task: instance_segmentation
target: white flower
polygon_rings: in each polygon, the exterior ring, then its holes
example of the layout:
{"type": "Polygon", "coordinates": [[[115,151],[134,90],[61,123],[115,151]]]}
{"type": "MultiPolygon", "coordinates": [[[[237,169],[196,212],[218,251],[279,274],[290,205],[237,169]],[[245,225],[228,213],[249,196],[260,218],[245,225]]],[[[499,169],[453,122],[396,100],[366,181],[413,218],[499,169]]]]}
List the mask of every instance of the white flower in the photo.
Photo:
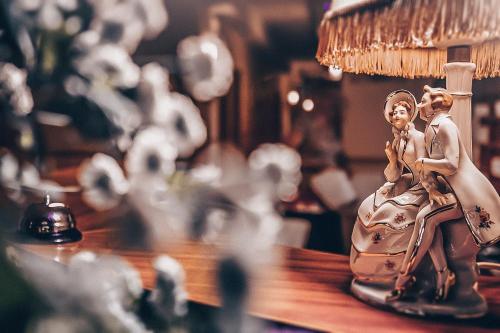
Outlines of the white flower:
{"type": "Polygon", "coordinates": [[[29,114],[32,110],[33,106],[33,101],[30,89],[29,88],[26,83],[27,76],[27,72],[9,63],[0,64],[0,100],[5,100],[17,115],[22,116],[29,114]]]}
{"type": "Polygon", "coordinates": [[[282,200],[288,199],[295,194],[301,179],[300,166],[301,168],[301,159],[299,154],[293,149],[283,144],[263,144],[251,153],[249,160],[249,164],[250,168],[259,174],[262,174],[270,180],[276,187],[276,195],[282,200]]]}
{"type": "Polygon", "coordinates": [[[29,332],[38,333],[65,332],[70,333],[87,332],[91,332],[95,330],[91,323],[84,317],[80,314],[52,314],[41,317],[32,322],[28,330],[29,332]]]}
{"type": "Polygon", "coordinates": [[[90,81],[95,81],[105,83],[113,87],[124,88],[132,88],[137,86],[140,76],[140,69],[132,60],[128,53],[122,48],[116,45],[111,44],[95,45],[86,53],[75,59],[73,63],[78,73],[90,81]]]}
{"type": "MultiPolygon", "coordinates": [[[[78,284],[80,290],[73,293],[72,297],[76,300],[87,297],[92,298],[102,306],[111,310],[110,307],[118,307],[119,312],[131,310],[135,301],[140,297],[143,291],[143,285],[139,273],[124,260],[120,257],[109,255],[104,255],[98,256],[94,253],[89,251],[83,251],[72,256],[68,264],[68,279],[78,284]]],[[[113,316],[113,313],[103,313],[104,317],[113,316]]]]}
{"type": "Polygon", "coordinates": [[[21,171],[20,180],[20,184],[27,187],[36,188],[40,183],[40,176],[38,171],[34,165],[32,164],[26,163],[22,166],[21,171]]]}
{"type": "Polygon", "coordinates": [[[170,176],[175,170],[175,160],[177,156],[177,150],[170,142],[164,129],[157,127],[149,127],[139,132],[135,137],[132,146],[127,153],[125,164],[128,173],[131,179],[136,179],[140,181],[145,177],[156,178],[160,181],[166,181],[166,177],[170,176]]]}
{"type": "Polygon", "coordinates": [[[192,36],[185,39],[179,43],[177,51],[180,61],[184,81],[185,81],[187,88],[194,98],[201,101],[207,101],[226,94],[230,87],[233,81],[233,61],[231,55],[224,42],[214,34],[207,33],[199,36],[192,36]]]}
{"type": "Polygon", "coordinates": [[[14,257],[17,267],[36,289],[55,314],[77,313],[84,323],[88,323],[94,327],[79,326],[79,330],[73,330],[70,326],[50,325],[44,330],[36,332],[92,332],[96,331],[109,332],[149,332],[134,312],[137,301],[143,292],[142,281],[138,272],[125,260],[117,256],[106,255],[96,256],[90,252],[80,253],[70,259],[66,268],[50,260],[35,259],[23,253],[9,251],[10,256],[14,257]]]}
{"type": "Polygon", "coordinates": [[[220,185],[222,174],[221,168],[213,164],[203,164],[190,170],[190,177],[196,182],[203,183],[211,185],[216,186],[220,185]]]}
{"type": "Polygon", "coordinates": [[[71,16],[65,21],[66,17],[70,14],[77,11],[81,5],[86,5],[84,1],[74,0],[18,0],[13,3],[12,12],[23,19],[27,25],[32,25],[34,21],[41,29],[48,30],[56,30],[66,26],[66,32],[71,35],[77,33],[81,28],[81,21],[79,17],[75,16],[71,16]],[[76,20],[80,21],[77,25],[76,20]]]}
{"type": "Polygon", "coordinates": [[[28,163],[24,163],[20,166],[15,158],[8,152],[0,157],[0,184],[5,186],[7,196],[12,200],[20,204],[24,204],[27,197],[28,192],[33,192],[41,194],[50,194],[51,199],[60,200],[64,199],[64,188],[54,181],[48,180],[42,180],[36,167],[32,164],[28,163]]]}
{"type": "Polygon", "coordinates": [[[97,255],[93,252],[89,251],[81,251],[71,257],[70,262],[71,266],[77,264],[81,262],[89,263],[93,262],[97,259],[97,255]]]}
{"type": "Polygon", "coordinates": [[[136,103],[118,91],[108,86],[102,84],[93,82],[89,87],[88,85],[89,90],[83,95],[97,105],[103,112],[111,123],[121,130],[121,135],[117,138],[118,146],[122,151],[128,148],[131,142],[130,137],[133,132],[141,125],[143,116],[136,103]]]}
{"type": "Polygon", "coordinates": [[[99,33],[93,30],[87,30],[77,35],[74,40],[72,46],[75,50],[82,52],[84,52],[89,49],[98,45],[100,41],[100,37],[99,33]]]}
{"type": "Polygon", "coordinates": [[[91,159],[84,161],[80,167],[78,175],[78,180],[83,189],[83,200],[92,207],[98,210],[104,210],[112,208],[119,204],[123,195],[127,193],[129,186],[119,165],[113,158],[101,153],[94,155],[91,159]]]}
{"type": "Polygon", "coordinates": [[[174,281],[178,284],[184,284],[185,274],[183,269],[179,262],[174,259],[170,257],[165,255],[161,255],[156,258],[153,264],[154,269],[156,270],[157,274],[163,274],[167,275],[174,281]]]}
{"type": "Polygon", "coordinates": [[[155,109],[160,108],[164,98],[170,93],[169,88],[169,75],[167,70],[156,62],[145,64],[141,69],[141,79],[139,85],[139,101],[144,111],[150,115],[156,113],[155,109]]]}
{"type": "Polygon", "coordinates": [[[171,318],[177,316],[182,316],[186,314],[187,310],[187,293],[184,289],[184,284],[185,274],[181,265],[174,259],[165,255],[161,255],[155,259],[153,266],[157,275],[157,282],[155,288],[150,295],[149,300],[160,315],[165,318],[171,318]]]}
{"type": "Polygon", "coordinates": [[[265,215],[260,216],[258,229],[256,235],[254,236],[255,244],[256,248],[263,249],[269,248],[275,243],[278,234],[282,227],[282,220],[281,216],[275,213],[263,214],[265,215]]]}
{"type": "Polygon", "coordinates": [[[91,29],[97,32],[100,36],[101,42],[105,42],[115,43],[125,48],[129,52],[134,52],[143,37],[150,39],[155,37],[165,28],[168,19],[163,0],[112,0],[110,1],[98,1],[94,2],[96,16],[91,25],[91,29]]]}
{"type": "MultiPolygon", "coordinates": [[[[123,48],[111,44],[103,45],[98,44],[92,47],[74,60],[73,64],[78,73],[85,79],[73,75],[65,79],[64,86],[68,93],[75,96],[83,96],[97,105],[112,124],[121,131],[121,136],[116,135],[118,147],[122,150],[129,148],[130,136],[140,125],[142,121],[142,115],[137,104],[132,100],[115,88],[127,89],[134,88],[139,84],[140,70],[123,48]]],[[[95,42],[92,38],[93,34],[82,34],[90,37],[79,40],[79,47],[83,49],[95,42]]]]}
{"type": "Polygon", "coordinates": [[[143,12],[143,16],[145,21],[145,39],[151,39],[156,38],[165,28],[168,22],[168,14],[164,4],[164,0],[138,0],[138,4],[140,5],[143,12]]]}
{"type": "Polygon", "coordinates": [[[37,22],[43,29],[50,30],[56,30],[62,25],[63,21],[63,16],[60,10],[56,6],[54,1],[43,1],[43,4],[39,10],[37,17],[37,22]]]}
{"type": "Polygon", "coordinates": [[[11,153],[7,152],[0,156],[0,184],[6,184],[11,183],[16,181],[17,176],[19,168],[18,162],[14,156],[11,153]]]}
{"type": "Polygon", "coordinates": [[[189,97],[173,92],[164,98],[159,107],[155,109],[151,117],[152,121],[160,126],[164,127],[169,138],[177,148],[180,157],[186,157],[191,155],[195,149],[201,146],[206,141],[207,131],[200,114],[199,110],[189,97]]]}

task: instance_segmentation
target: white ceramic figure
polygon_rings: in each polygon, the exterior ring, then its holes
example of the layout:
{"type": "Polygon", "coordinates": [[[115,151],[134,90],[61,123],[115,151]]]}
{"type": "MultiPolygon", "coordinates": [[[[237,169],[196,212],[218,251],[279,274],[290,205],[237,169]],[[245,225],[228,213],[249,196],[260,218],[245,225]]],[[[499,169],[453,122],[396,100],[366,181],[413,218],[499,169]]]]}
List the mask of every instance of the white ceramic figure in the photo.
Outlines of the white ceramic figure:
{"type": "MultiPolygon", "coordinates": [[[[476,255],[480,246],[489,246],[500,239],[500,199],[494,188],[473,164],[467,154],[461,141],[459,132],[448,113],[453,103],[453,97],[444,89],[425,86],[422,101],[418,106],[421,118],[427,122],[424,138],[424,151],[420,150],[422,133],[413,135],[417,154],[410,154],[412,135],[410,129],[405,149],[401,149],[402,138],[398,148],[397,141],[385,148],[390,162],[385,174],[389,181],[397,181],[393,184],[386,184],[361,205],[353,236],[353,249],[351,255],[351,266],[355,275],[351,289],[356,296],[371,303],[392,307],[398,311],[422,315],[429,314],[449,315],[457,317],[477,317],[485,314],[487,310],[486,302],[477,290],[477,280],[476,255]],[[411,181],[409,187],[400,184],[407,175],[395,168],[401,162],[410,172],[411,181]],[[398,151],[396,164],[395,150],[396,146],[398,151]]],[[[393,127],[398,128],[398,113],[396,105],[392,114],[393,127]]],[[[391,105],[390,94],[386,106],[391,105]]]]}
{"type": "MultiPolygon", "coordinates": [[[[414,128],[413,121],[417,115],[416,100],[410,92],[403,90],[399,90],[392,93],[387,97],[384,112],[385,119],[392,125],[394,137],[392,143],[388,141],[386,145],[385,152],[389,161],[384,173],[388,182],[363,201],[358,211],[358,217],[352,234],[351,268],[357,279],[361,281],[383,282],[391,284],[397,276],[402,267],[402,262],[412,234],[416,218],[420,209],[429,203],[427,190],[421,185],[417,164],[417,159],[427,156],[425,151],[424,134],[414,128]]],[[[446,260],[442,244],[435,244],[429,250],[432,256],[437,273],[446,267],[446,260]]],[[[430,197],[433,201],[440,197],[440,193],[432,192],[430,197]]]]}

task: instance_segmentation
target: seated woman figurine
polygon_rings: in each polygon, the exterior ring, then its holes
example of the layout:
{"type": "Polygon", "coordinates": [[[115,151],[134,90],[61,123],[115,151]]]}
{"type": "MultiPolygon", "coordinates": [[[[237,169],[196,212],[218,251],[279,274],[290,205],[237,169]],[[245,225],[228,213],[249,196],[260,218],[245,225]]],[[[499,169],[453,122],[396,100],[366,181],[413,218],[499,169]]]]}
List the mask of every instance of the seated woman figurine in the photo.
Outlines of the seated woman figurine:
{"type": "MultiPolygon", "coordinates": [[[[385,152],[389,161],[384,173],[388,182],[363,201],[358,211],[358,216],[353,231],[350,261],[351,269],[357,281],[368,281],[392,285],[401,269],[402,262],[412,235],[417,214],[421,208],[428,204],[429,195],[420,182],[420,178],[415,164],[418,158],[426,157],[426,153],[423,133],[415,129],[413,122],[417,114],[415,97],[409,92],[405,90],[399,90],[392,93],[387,97],[384,109],[385,118],[393,127],[394,139],[392,143],[387,142],[385,152]]],[[[437,272],[445,270],[446,266],[446,258],[442,246],[432,246],[428,249],[437,272]]],[[[440,200],[440,192],[432,192],[432,200],[440,200]]]]}

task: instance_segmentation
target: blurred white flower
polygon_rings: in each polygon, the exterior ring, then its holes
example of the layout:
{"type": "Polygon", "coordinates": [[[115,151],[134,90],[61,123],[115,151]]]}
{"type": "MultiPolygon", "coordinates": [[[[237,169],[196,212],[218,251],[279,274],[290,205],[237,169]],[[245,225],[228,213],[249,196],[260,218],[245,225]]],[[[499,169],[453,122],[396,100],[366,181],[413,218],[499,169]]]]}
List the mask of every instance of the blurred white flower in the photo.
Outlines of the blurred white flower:
{"type": "Polygon", "coordinates": [[[5,152],[4,154],[0,155],[0,184],[6,184],[10,183],[15,182],[18,174],[19,166],[17,161],[15,157],[9,152],[5,152]]]}
{"type": "Polygon", "coordinates": [[[170,93],[169,88],[169,75],[167,70],[156,62],[145,64],[141,69],[141,79],[139,85],[139,103],[146,114],[151,115],[155,113],[155,109],[160,108],[162,105],[163,99],[170,93]]]}
{"type": "MultiPolygon", "coordinates": [[[[138,272],[124,260],[117,256],[106,255],[98,256],[90,252],[86,252],[77,254],[70,259],[66,268],[54,262],[32,258],[22,253],[15,254],[16,262],[20,270],[45,299],[56,314],[76,314],[90,324],[100,328],[98,331],[109,332],[148,332],[134,312],[136,304],[143,292],[142,281],[138,272]]],[[[89,332],[87,329],[82,332],[89,332]]]]}
{"type": "Polygon", "coordinates": [[[78,7],[79,0],[55,0],[55,1],[60,8],[66,11],[73,11],[77,9],[78,7]]]}
{"type": "MultiPolygon", "coordinates": [[[[46,186],[42,182],[38,171],[35,166],[26,162],[16,167],[16,173],[15,178],[8,181],[4,183],[6,186],[6,193],[9,198],[15,202],[19,204],[24,204],[27,199],[27,192],[36,192],[41,191],[41,185],[46,186]]],[[[9,161],[10,166],[7,167],[13,168],[12,161],[9,161]]]]}
{"type": "Polygon", "coordinates": [[[140,131],[135,137],[133,141],[132,147],[128,150],[125,161],[125,167],[132,182],[135,179],[140,182],[145,180],[145,178],[166,182],[166,178],[175,172],[175,160],[177,156],[177,150],[170,142],[164,129],[157,127],[149,127],[140,131]]]}
{"type": "Polygon", "coordinates": [[[300,166],[301,168],[301,159],[299,154],[293,149],[283,144],[263,144],[251,153],[249,160],[249,167],[258,174],[263,176],[270,180],[272,184],[276,187],[276,195],[282,200],[290,199],[296,192],[301,179],[300,166]]]}
{"type": "Polygon", "coordinates": [[[87,30],[79,34],[74,38],[72,46],[75,50],[82,52],[84,52],[88,49],[89,49],[98,45],[100,41],[100,37],[99,33],[93,30],[87,30]]]}
{"type": "Polygon", "coordinates": [[[116,45],[110,44],[103,44],[90,48],[88,52],[76,58],[73,63],[78,73],[90,81],[104,83],[113,87],[122,88],[132,88],[137,86],[140,76],[140,69],[132,60],[128,53],[122,48],[116,45]]]}
{"type": "Polygon", "coordinates": [[[66,21],[65,21],[69,14],[77,11],[80,5],[84,4],[87,1],[77,0],[18,0],[12,3],[12,11],[15,15],[20,16],[30,25],[36,23],[42,30],[57,30],[63,27],[66,27],[66,32],[72,35],[78,32],[81,28],[81,22],[77,27],[75,17],[77,16],[72,16],[66,21]],[[70,29],[68,29],[68,23],[70,29]]]}
{"type": "Polygon", "coordinates": [[[262,249],[269,249],[275,242],[277,238],[278,234],[282,227],[282,220],[281,216],[274,212],[273,213],[267,214],[260,216],[259,222],[259,226],[256,235],[254,236],[254,240],[256,243],[256,247],[262,249]]]}
{"type": "Polygon", "coordinates": [[[158,315],[165,319],[170,319],[182,316],[187,313],[187,293],[184,288],[185,273],[179,262],[169,256],[161,255],[155,259],[153,266],[156,272],[156,285],[148,299],[158,315]]]}
{"type": "Polygon", "coordinates": [[[169,138],[177,148],[180,157],[185,157],[189,156],[194,152],[196,148],[200,147],[206,140],[207,132],[205,125],[201,117],[199,110],[189,97],[183,95],[178,93],[173,92],[164,98],[160,107],[154,109],[151,119],[154,123],[164,128],[169,138]]]}
{"type": "Polygon", "coordinates": [[[29,325],[28,332],[37,333],[52,333],[56,332],[75,333],[84,333],[93,332],[97,329],[91,325],[92,324],[82,316],[76,315],[61,314],[59,315],[49,315],[39,319],[29,325]]]}
{"type": "Polygon", "coordinates": [[[145,39],[152,39],[158,36],[165,28],[168,23],[168,13],[165,7],[165,0],[138,0],[138,4],[139,4],[143,12],[142,14],[144,18],[145,24],[145,39]]]}
{"type": "Polygon", "coordinates": [[[119,150],[126,151],[131,143],[130,137],[135,130],[139,128],[143,120],[143,116],[135,102],[111,87],[98,82],[92,82],[88,90],[85,94],[86,97],[100,107],[100,108],[112,124],[121,130],[121,135],[117,138],[119,150]]]}
{"type": "Polygon", "coordinates": [[[112,0],[108,1],[98,1],[94,2],[95,12],[96,16],[91,24],[91,29],[97,32],[100,36],[101,43],[115,43],[123,47],[130,53],[134,52],[142,39],[146,38],[150,39],[156,37],[166,26],[168,19],[166,10],[163,0],[112,0]]]}
{"type": "Polygon", "coordinates": [[[69,75],[64,81],[64,87],[67,93],[68,92],[70,95],[75,96],[82,96],[86,95],[89,89],[89,87],[84,80],[79,77],[75,75],[69,75]]]}
{"type": "Polygon", "coordinates": [[[91,159],[84,161],[80,166],[77,178],[80,184],[83,188],[83,192],[82,196],[84,201],[89,205],[97,210],[104,210],[113,208],[119,204],[124,194],[126,194],[129,188],[129,184],[125,178],[122,170],[114,158],[101,153],[94,155],[91,159]]]}
{"type": "Polygon", "coordinates": [[[215,143],[208,143],[196,156],[193,163],[193,168],[190,172],[191,177],[197,182],[206,183],[226,191],[230,194],[235,191],[241,192],[233,187],[243,184],[248,177],[248,170],[247,159],[244,153],[232,143],[223,143],[217,142],[215,143]]]}
{"type": "Polygon", "coordinates": [[[18,7],[19,8],[25,11],[35,11],[39,9],[42,4],[42,0],[18,0],[16,3],[18,7]]]}
{"type": "Polygon", "coordinates": [[[181,41],[178,45],[177,51],[180,61],[183,79],[189,91],[194,98],[201,101],[207,101],[226,94],[230,87],[233,81],[233,60],[231,54],[222,40],[214,34],[208,33],[198,36],[191,36],[181,41]]]}
{"type": "Polygon", "coordinates": [[[97,255],[93,252],[89,251],[82,251],[72,256],[70,261],[73,265],[81,262],[85,262],[89,263],[93,262],[97,259],[97,255]]]}
{"type": "Polygon", "coordinates": [[[61,27],[63,20],[63,16],[60,10],[56,6],[55,1],[45,0],[41,6],[38,12],[37,18],[37,22],[43,29],[50,30],[55,30],[61,27]]]}
{"type": "Polygon", "coordinates": [[[23,116],[28,114],[32,111],[33,105],[32,93],[26,83],[27,76],[27,72],[9,63],[0,63],[0,101],[5,100],[16,115],[23,116]]]}
{"type": "Polygon", "coordinates": [[[196,182],[217,186],[220,185],[221,178],[222,176],[222,172],[221,168],[217,167],[216,165],[210,164],[202,164],[190,170],[189,174],[192,179],[196,182]]]}
{"type": "Polygon", "coordinates": [[[77,34],[81,29],[83,24],[81,19],[77,16],[70,16],[66,21],[64,25],[65,29],[65,30],[68,34],[73,35],[77,34]]]}
{"type": "MultiPolygon", "coordinates": [[[[101,296],[102,300],[108,303],[115,302],[119,304],[126,310],[131,310],[135,301],[142,295],[143,289],[142,281],[138,272],[125,261],[118,256],[104,255],[98,256],[94,253],[89,251],[83,251],[71,257],[70,261],[68,265],[69,275],[75,280],[82,279],[80,287],[85,288],[90,288],[100,289],[101,296]],[[97,281],[102,285],[98,288],[91,285],[97,281]]],[[[86,292],[90,290],[82,290],[86,292]]]]}
{"type": "Polygon", "coordinates": [[[204,233],[201,238],[204,242],[209,243],[216,243],[225,233],[225,229],[228,222],[231,218],[233,214],[229,211],[225,209],[216,208],[211,210],[207,213],[206,220],[206,229],[204,233]]]}
{"type": "Polygon", "coordinates": [[[133,88],[137,86],[140,72],[139,67],[134,64],[127,53],[122,49],[112,45],[99,45],[91,48],[89,52],[82,55],[73,62],[77,70],[85,79],[75,75],[68,76],[64,82],[64,88],[71,96],[82,96],[96,104],[108,119],[108,121],[121,131],[115,134],[115,138],[118,148],[122,151],[128,149],[131,143],[130,135],[142,124],[143,116],[137,104],[115,88],[133,88]]]}
{"type": "Polygon", "coordinates": [[[36,188],[40,183],[40,177],[39,173],[37,169],[33,164],[25,163],[22,166],[21,170],[20,179],[20,184],[27,187],[36,188]]]}
{"type": "Polygon", "coordinates": [[[0,156],[0,185],[4,185],[6,196],[19,204],[24,204],[28,198],[27,196],[28,192],[35,193],[39,195],[44,195],[49,194],[52,200],[60,201],[64,199],[64,193],[65,189],[56,182],[49,180],[42,180],[36,167],[32,164],[26,162],[19,166],[17,159],[8,151],[0,156]]]}

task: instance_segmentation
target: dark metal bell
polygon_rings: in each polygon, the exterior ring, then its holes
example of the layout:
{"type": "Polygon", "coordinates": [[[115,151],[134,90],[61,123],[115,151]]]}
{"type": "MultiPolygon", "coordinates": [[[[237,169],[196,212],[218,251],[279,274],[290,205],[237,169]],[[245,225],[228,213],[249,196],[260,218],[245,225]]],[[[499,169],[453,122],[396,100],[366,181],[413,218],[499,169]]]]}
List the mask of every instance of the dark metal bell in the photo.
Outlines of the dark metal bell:
{"type": "Polygon", "coordinates": [[[76,227],[76,220],[68,207],[62,203],[54,203],[50,202],[50,198],[47,194],[45,203],[35,203],[28,206],[20,223],[19,228],[20,233],[31,236],[40,240],[58,244],[77,241],[81,240],[82,236],[81,232],[76,227]]]}

